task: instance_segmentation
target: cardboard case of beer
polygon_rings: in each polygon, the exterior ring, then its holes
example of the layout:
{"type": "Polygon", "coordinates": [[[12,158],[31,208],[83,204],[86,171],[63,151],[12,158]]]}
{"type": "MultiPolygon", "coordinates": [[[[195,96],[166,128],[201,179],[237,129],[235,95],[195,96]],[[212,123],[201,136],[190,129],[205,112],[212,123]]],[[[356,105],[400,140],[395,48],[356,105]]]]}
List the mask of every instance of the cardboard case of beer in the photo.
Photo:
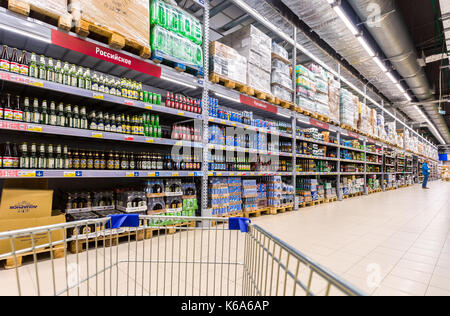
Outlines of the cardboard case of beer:
{"type": "Polygon", "coordinates": [[[144,46],[149,48],[150,36],[150,25],[149,0],[129,0],[125,1],[105,0],[70,0],[69,9],[72,14],[76,26],[80,24],[82,20],[87,21],[93,24],[103,27],[120,35],[129,40],[133,40],[144,46]]]}
{"type": "MultiPolygon", "coordinates": [[[[0,208],[0,232],[4,232],[36,227],[65,223],[65,215],[58,213],[52,214],[52,201],[53,191],[49,190],[26,190],[4,189],[2,193],[0,208]]],[[[49,242],[49,232],[32,235],[34,236],[26,235],[14,239],[14,246],[16,251],[19,250],[31,248],[33,243],[32,238],[34,239],[35,246],[43,245],[49,242]]],[[[0,239],[0,254],[11,253],[11,243],[9,239],[0,239]]],[[[51,231],[51,238],[53,242],[63,239],[63,230],[51,231]]]]}

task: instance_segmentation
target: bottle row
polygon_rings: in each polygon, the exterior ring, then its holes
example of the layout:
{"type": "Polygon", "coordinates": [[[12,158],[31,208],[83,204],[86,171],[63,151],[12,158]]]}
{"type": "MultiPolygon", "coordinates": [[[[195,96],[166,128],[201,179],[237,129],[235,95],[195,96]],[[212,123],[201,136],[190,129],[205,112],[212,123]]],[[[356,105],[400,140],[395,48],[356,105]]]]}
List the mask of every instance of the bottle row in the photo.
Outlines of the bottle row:
{"type": "Polygon", "coordinates": [[[47,60],[45,56],[41,55],[38,64],[38,59],[35,53],[32,53],[30,59],[28,59],[28,53],[24,50],[19,58],[19,51],[15,47],[10,55],[8,46],[4,45],[0,59],[0,66],[1,70],[23,75],[38,79],[57,83],[98,92],[141,101],[157,105],[162,105],[162,98],[160,94],[149,92],[143,90],[143,84],[126,78],[118,78],[104,74],[95,72],[91,75],[91,69],[80,67],[58,60],[54,61],[51,57],[47,60]]]}
{"type": "Polygon", "coordinates": [[[111,151],[107,152],[99,151],[76,149],[71,149],[67,146],[57,145],[57,146],[41,144],[39,147],[34,143],[30,146],[26,143],[19,145],[8,142],[2,145],[2,149],[0,153],[0,169],[36,169],[45,170],[47,169],[84,170],[159,170],[163,171],[190,170],[201,170],[201,155],[194,154],[173,156],[168,154],[154,153],[136,153],[111,151]]]}
{"type": "Polygon", "coordinates": [[[209,171],[218,171],[241,172],[288,172],[292,171],[292,161],[283,159],[263,159],[260,157],[258,157],[256,162],[247,155],[240,155],[229,155],[225,156],[219,155],[210,155],[209,161],[213,161],[208,164],[209,171]]]}

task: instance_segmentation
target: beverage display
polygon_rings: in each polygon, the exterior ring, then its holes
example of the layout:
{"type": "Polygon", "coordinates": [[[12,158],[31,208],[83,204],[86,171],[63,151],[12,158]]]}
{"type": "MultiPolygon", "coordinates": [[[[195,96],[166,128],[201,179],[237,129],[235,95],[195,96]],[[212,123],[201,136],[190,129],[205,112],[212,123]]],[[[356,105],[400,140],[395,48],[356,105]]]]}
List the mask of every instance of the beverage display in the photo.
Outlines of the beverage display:
{"type": "Polygon", "coordinates": [[[200,114],[202,113],[202,109],[201,100],[184,96],[185,95],[176,94],[172,92],[168,91],[166,94],[166,107],[173,108],[175,109],[193,113],[200,114]]]}

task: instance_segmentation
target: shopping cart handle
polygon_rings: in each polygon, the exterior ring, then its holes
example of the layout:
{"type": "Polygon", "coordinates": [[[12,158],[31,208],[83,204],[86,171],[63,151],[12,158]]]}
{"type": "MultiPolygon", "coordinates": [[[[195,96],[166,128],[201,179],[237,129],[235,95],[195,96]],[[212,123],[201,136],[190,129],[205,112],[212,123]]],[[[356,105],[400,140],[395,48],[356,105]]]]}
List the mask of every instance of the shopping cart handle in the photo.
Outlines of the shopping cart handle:
{"type": "Polygon", "coordinates": [[[239,230],[243,233],[247,233],[248,231],[248,226],[251,222],[251,220],[247,218],[229,218],[229,230],[239,230]]]}
{"type": "Polygon", "coordinates": [[[113,229],[119,229],[123,227],[139,227],[140,222],[139,221],[139,215],[137,214],[125,214],[123,215],[110,215],[111,221],[107,223],[108,228],[113,229]]]}

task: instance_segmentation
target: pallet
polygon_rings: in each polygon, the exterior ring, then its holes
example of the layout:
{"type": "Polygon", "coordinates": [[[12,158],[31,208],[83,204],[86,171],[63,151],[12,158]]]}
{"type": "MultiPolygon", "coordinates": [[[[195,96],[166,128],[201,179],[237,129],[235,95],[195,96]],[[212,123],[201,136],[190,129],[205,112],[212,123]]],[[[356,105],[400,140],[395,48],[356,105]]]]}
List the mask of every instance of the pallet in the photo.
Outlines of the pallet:
{"type": "Polygon", "coordinates": [[[184,64],[169,60],[159,55],[158,54],[158,53],[153,51],[150,58],[154,63],[159,64],[163,64],[175,69],[176,70],[183,73],[185,72],[193,75],[198,78],[203,78],[204,76],[204,72],[202,67],[191,67],[184,64]]]}
{"type": "Polygon", "coordinates": [[[323,203],[328,203],[337,202],[338,200],[338,198],[336,197],[332,197],[334,198],[327,198],[323,201],[326,201],[323,203]]]}
{"type": "Polygon", "coordinates": [[[258,209],[250,211],[244,211],[244,217],[247,218],[256,217],[260,217],[263,215],[261,214],[266,214],[268,210],[268,208],[260,208],[262,209],[258,209]]]}
{"type": "Polygon", "coordinates": [[[351,126],[350,126],[346,124],[341,124],[341,128],[345,129],[349,131],[355,132],[357,133],[358,131],[351,126]]]}
{"type": "Polygon", "coordinates": [[[83,19],[79,19],[81,20],[75,21],[75,33],[82,37],[88,37],[102,42],[108,44],[111,48],[119,50],[124,50],[130,52],[139,56],[143,58],[148,58],[151,56],[151,52],[150,47],[141,44],[135,40],[122,35],[106,27],[102,26],[90,21],[83,19]]]}
{"type": "Polygon", "coordinates": [[[301,114],[302,113],[306,116],[308,116],[315,119],[319,119],[319,117],[317,113],[311,112],[307,110],[303,109],[300,110],[302,110],[301,114]]]}
{"type": "Polygon", "coordinates": [[[121,239],[128,238],[130,236],[137,239],[139,241],[152,238],[152,229],[147,229],[131,232],[126,232],[118,234],[113,234],[110,236],[101,236],[97,238],[82,238],[77,241],[70,241],[68,249],[73,254],[81,253],[86,252],[88,248],[103,247],[107,248],[118,245],[121,239]]]}
{"type": "Polygon", "coordinates": [[[289,101],[282,100],[278,98],[275,97],[275,101],[274,104],[278,105],[286,109],[292,110],[295,111],[297,106],[293,103],[289,101]]]}
{"type": "MultiPolygon", "coordinates": [[[[66,14],[60,15],[54,12],[49,11],[48,9],[39,7],[33,4],[28,3],[22,0],[8,0],[8,9],[23,16],[35,18],[44,22],[54,25],[63,30],[68,31],[72,28],[72,15],[67,12],[66,14]]],[[[46,2],[42,2],[43,4],[46,2]]]]}
{"type": "Polygon", "coordinates": [[[319,120],[320,120],[326,123],[330,123],[330,118],[327,116],[319,114],[317,114],[319,120]]]}
{"type": "Polygon", "coordinates": [[[212,83],[218,84],[222,84],[227,88],[239,91],[241,93],[247,93],[247,91],[248,87],[245,85],[241,83],[237,82],[215,73],[211,73],[209,79],[212,83]]]}
{"type": "Polygon", "coordinates": [[[258,90],[251,87],[248,87],[246,92],[248,95],[253,96],[260,100],[275,104],[276,100],[274,96],[266,92],[263,92],[258,90]]]}
{"type": "Polygon", "coordinates": [[[292,212],[293,210],[293,205],[285,205],[287,206],[273,207],[268,207],[266,213],[268,215],[276,215],[281,213],[292,212]]]}
{"type": "Polygon", "coordinates": [[[306,202],[306,206],[310,207],[320,205],[325,203],[325,199],[321,199],[321,200],[312,201],[310,202],[306,202]]]}
{"type": "MultiPolygon", "coordinates": [[[[15,257],[9,257],[4,260],[5,262],[4,268],[7,270],[13,269],[21,267],[23,263],[23,259],[30,256],[32,256],[35,254],[32,252],[22,254],[18,255],[14,258],[15,257]]],[[[65,257],[65,252],[66,250],[65,245],[60,245],[53,247],[54,248],[49,247],[41,249],[35,251],[36,254],[44,254],[44,253],[48,254],[52,253],[53,258],[56,259],[60,259],[65,257]]]]}

